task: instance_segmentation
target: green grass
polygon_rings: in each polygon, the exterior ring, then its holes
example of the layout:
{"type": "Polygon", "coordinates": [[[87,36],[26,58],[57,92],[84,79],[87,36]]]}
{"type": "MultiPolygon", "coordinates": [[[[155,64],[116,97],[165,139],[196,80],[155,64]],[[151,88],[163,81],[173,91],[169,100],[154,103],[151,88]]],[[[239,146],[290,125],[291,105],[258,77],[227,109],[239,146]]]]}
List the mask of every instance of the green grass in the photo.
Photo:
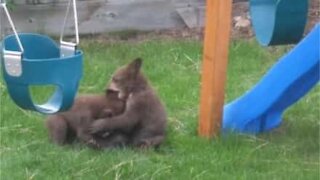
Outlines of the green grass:
{"type": "MultiPolygon", "coordinates": [[[[197,124],[202,46],[200,42],[189,40],[155,40],[140,42],[119,42],[109,44],[92,40],[84,40],[81,47],[85,52],[85,69],[80,88],[80,93],[97,93],[102,91],[111,74],[118,67],[137,57],[144,58],[144,71],[165,103],[169,114],[168,136],[166,141],[159,151],[143,151],[128,149],[112,151],[111,150],[99,151],[92,150],[80,145],[59,147],[48,142],[47,132],[43,125],[45,116],[32,112],[22,110],[13,104],[4,85],[1,80],[1,146],[0,150],[1,158],[1,180],[22,179],[122,179],[182,179],[267,179],[319,179],[319,124],[320,90],[319,86],[315,88],[306,96],[287,111],[284,117],[284,125],[276,131],[257,136],[233,135],[218,138],[212,141],[205,140],[197,137],[196,132],[197,124]]],[[[262,49],[255,41],[237,41],[232,43],[228,71],[228,80],[226,90],[226,103],[239,96],[252,87],[287,49],[283,48],[262,49]]],[[[40,100],[48,96],[46,92],[36,90],[35,97],[40,100]]]]}

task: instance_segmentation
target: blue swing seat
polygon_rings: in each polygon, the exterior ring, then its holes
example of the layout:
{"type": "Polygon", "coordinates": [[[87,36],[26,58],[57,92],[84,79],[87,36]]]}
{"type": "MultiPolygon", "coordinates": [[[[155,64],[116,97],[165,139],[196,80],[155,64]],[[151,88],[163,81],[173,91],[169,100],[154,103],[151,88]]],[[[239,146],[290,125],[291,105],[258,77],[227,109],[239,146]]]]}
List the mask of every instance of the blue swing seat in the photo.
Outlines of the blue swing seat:
{"type": "Polygon", "coordinates": [[[308,0],[250,0],[250,13],[252,18],[253,26],[257,38],[260,44],[264,46],[276,45],[291,44],[296,43],[300,41],[303,35],[304,30],[307,19],[308,9],[308,0]]]}
{"type": "MultiPolygon", "coordinates": [[[[60,49],[56,42],[49,38],[49,37],[37,34],[23,33],[24,34],[19,34],[24,50],[22,57],[22,74],[19,76],[12,76],[7,73],[4,63],[4,58],[1,58],[2,70],[5,82],[6,82],[8,91],[10,96],[17,105],[24,109],[33,110],[46,114],[50,114],[69,109],[72,105],[78,88],[79,82],[82,76],[82,59],[83,55],[82,51],[77,50],[74,55],[65,57],[60,57],[60,49]],[[32,85],[52,85],[56,86],[55,92],[45,104],[34,104],[30,95],[29,88],[32,85]]],[[[3,43],[3,49],[10,51],[19,51],[19,47],[14,35],[11,35],[4,38],[3,43]]]]}

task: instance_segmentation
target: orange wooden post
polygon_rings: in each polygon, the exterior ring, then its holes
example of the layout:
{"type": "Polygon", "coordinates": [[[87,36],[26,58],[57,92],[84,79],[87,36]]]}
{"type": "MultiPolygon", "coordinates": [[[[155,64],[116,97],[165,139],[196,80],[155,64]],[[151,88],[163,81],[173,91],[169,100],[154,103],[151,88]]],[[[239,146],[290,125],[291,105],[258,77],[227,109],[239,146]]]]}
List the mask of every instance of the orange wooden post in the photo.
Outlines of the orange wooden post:
{"type": "Polygon", "coordinates": [[[200,111],[198,132],[200,136],[208,138],[218,135],[221,126],[224,98],[224,88],[226,79],[226,75],[228,59],[229,43],[230,39],[232,4],[232,0],[207,0],[205,33],[202,72],[201,96],[200,99],[200,111]]]}

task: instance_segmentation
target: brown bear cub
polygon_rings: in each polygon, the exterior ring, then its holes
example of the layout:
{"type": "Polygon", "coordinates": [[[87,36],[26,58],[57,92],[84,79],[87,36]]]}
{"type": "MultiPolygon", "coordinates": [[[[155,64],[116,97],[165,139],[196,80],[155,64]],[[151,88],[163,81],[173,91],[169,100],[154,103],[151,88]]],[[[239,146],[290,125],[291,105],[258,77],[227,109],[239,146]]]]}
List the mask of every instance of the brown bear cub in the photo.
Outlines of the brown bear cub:
{"type": "Polygon", "coordinates": [[[141,147],[145,148],[150,147],[158,147],[163,141],[165,137],[165,133],[167,118],[165,109],[159,98],[140,70],[142,65],[142,59],[135,59],[133,62],[117,70],[114,74],[108,89],[119,92],[119,98],[126,99],[126,107],[123,113],[117,116],[92,121],[91,132],[93,134],[104,132],[108,132],[112,135],[114,132],[126,134],[129,139],[130,144],[136,147],[141,147]]]}
{"type": "Polygon", "coordinates": [[[92,122],[93,121],[99,118],[104,118],[111,117],[119,115],[124,112],[125,106],[125,100],[119,99],[118,92],[107,89],[105,95],[85,95],[77,97],[73,105],[69,111],[64,112],[53,115],[51,115],[47,118],[46,125],[48,129],[50,138],[55,144],[62,145],[71,141],[76,138],[82,142],[93,147],[110,147],[115,146],[122,145],[126,143],[126,137],[120,134],[113,134],[105,138],[99,136],[93,137],[88,130],[92,122]]]}

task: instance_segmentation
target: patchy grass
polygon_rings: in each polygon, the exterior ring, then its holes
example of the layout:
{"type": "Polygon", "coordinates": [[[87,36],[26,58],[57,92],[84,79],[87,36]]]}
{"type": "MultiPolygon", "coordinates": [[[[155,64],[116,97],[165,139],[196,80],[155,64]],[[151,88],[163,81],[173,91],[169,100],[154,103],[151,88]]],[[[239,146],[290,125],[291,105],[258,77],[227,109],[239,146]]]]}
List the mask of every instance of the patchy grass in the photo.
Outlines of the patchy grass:
{"type": "MultiPolygon", "coordinates": [[[[168,138],[159,151],[142,151],[129,149],[117,150],[94,151],[81,145],[76,145],[61,147],[55,146],[48,141],[47,132],[43,125],[45,116],[32,112],[22,110],[13,104],[1,79],[1,92],[1,145],[0,149],[1,159],[1,179],[151,179],[297,179],[319,179],[319,126],[320,88],[316,87],[305,97],[287,111],[284,117],[284,125],[276,131],[257,136],[232,135],[218,138],[212,141],[205,140],[197,137],[196,132],[198,111],[201,59],[202,48],[200,42],[189,40],[155,40],[131,43],[121,42],[107,44],[99,41],[87,40],[82,42],[82,48],[85,52],[85,69],[80,88],[80,93],[96,93],[101,92],[113,71],[118,67],[137,57],[144,57],[144,71],[150,79],[165,103],[169,114],[168,138]]],[[[262,49],[254,41],[238,41],[232,43],[230,56],[226,94],[226,103],[242,94],[256,83],[260,78],[272,65],[278,57],[286,52],[285,48],[262,49]]],[[[34,97],[40,99],[47,96],[47,86],[44,91],[35,90],[34,97]]]]}

